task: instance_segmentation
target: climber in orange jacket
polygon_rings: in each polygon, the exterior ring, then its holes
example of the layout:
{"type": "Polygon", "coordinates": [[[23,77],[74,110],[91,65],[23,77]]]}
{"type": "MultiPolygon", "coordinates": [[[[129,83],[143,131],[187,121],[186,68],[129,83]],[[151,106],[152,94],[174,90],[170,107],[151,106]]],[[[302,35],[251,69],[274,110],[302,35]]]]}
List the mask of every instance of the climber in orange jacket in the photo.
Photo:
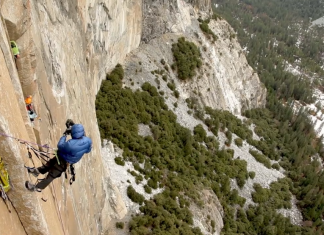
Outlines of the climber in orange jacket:
{"type": "Polygon", "coordinates": [[[38,116],[37,115],[34,108],[32,104],[32,97],[30,94],[25,100],[26,108],[30,119],[33,123],[34,119],[38,116]]]}
{"type": "Polygon", "coordinates": [[[31,104],[32,102],[32,97],[30,94],[25,100],[26,106],[31,104]]]}

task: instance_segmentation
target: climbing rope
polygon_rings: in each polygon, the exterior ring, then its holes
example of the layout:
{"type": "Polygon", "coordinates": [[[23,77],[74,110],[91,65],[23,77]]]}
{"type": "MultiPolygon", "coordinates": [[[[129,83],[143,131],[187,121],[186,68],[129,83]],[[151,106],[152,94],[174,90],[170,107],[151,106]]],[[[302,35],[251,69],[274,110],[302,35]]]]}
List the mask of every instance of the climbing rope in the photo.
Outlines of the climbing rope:
{"type": "MultiPolygon", "coordinates": [[[[44,162],[48,162],[49,158],[48,154],[52,154],[56,156],[57,156],[56,152],[52,153],[45,152],[34,148],[34,147],[30,145],[30,142],[21,142],[21,141],[19,142],[26,145],[29,157],[30,158],[32,162],[34,167],[36,167],[32,157],[32,154],[30,150],[32,150],[34,154],[41,162],[44,166],[44,162]]],[[[57,198],[55,188],[53,184],[51,184],[51,189],[52,193],[55,203],[56,212],[60,222],[64,235],[66,235],[66,231],[61,214],[60,210],[59,210],[57,198]]],[[[42,197],[42,200],[45,202],[48,200],[43,198],[45,197],[42,197]]],[[[37,178],[37,180],[35,184],[41,180],[37,178]]],[[[24,166],[27,168],[29,167],[24,166]]]]}
{"type": "MultiPolygon", "coordinates": [[[[36,167],[36,165],[34,161],[32,156],[32,152],[33,152],[35,156],[39,159],[43,166],[44,165],[48,162],[49,158],[49,155],[55,155],[55,152],[53,153],[47,151],[47,152],[37,149],[31,145],[38,146],[44,148],[48,149],[47,150],[51,149],[52,150],[56,150],[47,145],[42,145],[32,142],[22,139],[11,136],[5,133],[1,133],[0,131],[0,136],[2,136],[13,139],[17,141],[21,144],[24,144],[26,147],[28,152],[28,156],[32,163],[33,167],[36,167]]],[[[28,169],[31,167],[26,166],[26,162],[24,162],[24,167],[28,169]]],[[[36,184],[41,180],[43,179],[37,179],[35,183],[34,181],[34,185],[36,182],[36,184]]],[[[46,201],[42,196],[42,200],[46,202],[46,201]]]]}
{"type": "Polygon", "coordinates": [[[32,142],[22,139],[17,138],[9,135],[5,133],[1,133],[0,131],[0,135],[5,137],[14,139],[22,143],[26,143],[37,146],[48,149],[55,150],[55,148],[53,148],[47,145],[48,144],[42,145],[32,142]]]}
{"type": "MultiPolygon", "coordinates": [[[[48,162],[50,158],[49,155],[54,155],[57,159],[59,164],[60,164],[57,156],[57,150],[47,145],[42,145],[22,139],[11,136],[5,133],[0,132],[0,136],[3,136],[7,138],[11,138],[17,141],[21,144],[22,144],[26,145],[28,153],[29,158],[32,162],[33,166],[36,167],[35,164],[34,159],[33,161],[31,150],[34,154],[41,162],[44,166],[44,162],[48,162]],[[47,149],[49,150],[53,150],[54,152],[47,152],[40,150],[39,150],[32,146],[32,145],[47,149]]],[[[59,210],[57,198],[55,188],[53,184],[51,186],[53,197],[55,202],[56,212],[59,218],[62,228],[64,234],[67,235],[66,231],[61,214],[60,210],[59,210]]],[[[75,180],[74,169],[72,165],[71,170],[73,172],[72,177],[70,180],[70,186],[72,183],[75,180]]],[[[46,202],[48,200],[46,200],[42,198],[42,200],[46,202]]],[[[7,199],[10,201],[6,194],[7,199]]],[[[9,211],[10,211],[8,205],[7,206],[9,211]]],[[[26,165],[24,166],[28,168],[26,165]]],[[[36,180],[39,181],[39,179],[36,180]]]]}
{"type": "Polygon", "coordinates": [[[42,145],[32,142],[22,139],[11,136],[5,133],[1,133],[0,131],[0,136],[5,136],[3,137],[11,138],[17,141],[21,144],[22,144],[26,145],[28,153],[29,158],[32,162],[35,168],[35,164],[33,160],[32,155],[30,150],[32,150],[32,151],[35,155],[41,162],[44,166],[44,162],[48,162],[48,159],[51,158],[47,155],[52,155],[50,154],[56,155],[56,149],[53,148],[47,145],[42,145]],[[42,148],[50,149],[54,151],[54,153],[48,152],[47,150],[47,152],[34,148],[32,145],[41,147],[42,148]]]}
{"type": "MultiPolygon", "coordinates": [[[[47,153],[36,149],[30,145],[26,143],[24,143],[27,147],[29,158],[30,158],[32,162],[34,167],[36,168],[35,164],[32,158],[32,153],[29,151],[32,150],[35,155],[41,162],[44,165],[43,161],[48,162],[48,158],[50,158],[45,154],[47,153]]],[[[63,234],[65,235],[67,234],[66,231],[63,221],[61,213],[58,206],[58,202],[54,185],[52,183],[50,187],[51,187],[52,195],[54,199],[55,203],[54,202],[55,206],[56,212],[63,231],[63,234]]],[[[43,197],[45,196],[42,196],[42,200],[45,202],[48,200],[43,197]]],[[[37,178],[36,184],[41,180],[43,180],[37,178]]],[[[56,153],[53,153],[53,155],[56,155],[56,153]]],[[[24,166],[27,168],[29,167],[24,166]]]]}
{"type": "Polygon", "coordinates": [[[57,198],[55,188],[53,184],[51,184],[51,187],[53,194],[52,193],[55,203],[56,212],[59,218],[62,228],[64,235],[66,235],[66,231],[65,228],[61,214],[60,210],[59,210],[57,198]]]}
{"type": "Polygon", "coordinates": [[[36,157],[40,160],[41,160],[41,161],[43,165],[43,161],[48,162],[48,159],[51,157],[47,156],[52,154],[52,155],[56,156],[56,152],[52,153],[48,152],[46,152],[36,149],[32,146],[29,144],[24,142],[20,142],[21,144],[25,144],[26,145],[29,157],[30,158],[32,159],[32,155],[30,151],[31,150],[32,150],[36,157]]]}

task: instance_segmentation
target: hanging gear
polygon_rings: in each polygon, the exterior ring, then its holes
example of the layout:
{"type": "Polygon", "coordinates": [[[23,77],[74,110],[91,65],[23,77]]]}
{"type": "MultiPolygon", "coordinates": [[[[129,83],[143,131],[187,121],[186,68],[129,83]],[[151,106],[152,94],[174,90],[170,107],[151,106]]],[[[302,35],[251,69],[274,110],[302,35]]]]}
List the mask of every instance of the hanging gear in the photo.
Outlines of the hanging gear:
{"type": "Polygon", "coordinates": [[[69,181],[70,185],[72,185],[75,180],[75,174],[76,176],[75,171],[75,169],[73,164],[71,164],[70,167],[70,171],[71,177],[69,181]]]}
{"type": "MultiPolygon", "coordinates": [[[[29,157],[34,167],[29,167],[25,165],[27,169],[28,173],[32,174],[37,178],[40,173],[44,174],[48,172],[41,172],[40,168],[36,168],[35,163],[32,157],[32,151],[36,157],[42,162],[43,168],[48,167],[47,164],[51,162],[51,166],[53,165],[55,169],[55,175],[49,175],[55,178],[60,176],[64,172],[67,179],[67,174],[66,170],[70,167],[68,171],[71,175],[69,182],[71,186],[75,179],[75,170],[73,164],[66,166],[67,162],[62,158],[58,157],[57,149],[52,148],[47,145],[42,145],[24,140],[22,139],[16,138],[5,133],[0,133],[0,135],[9,138],[16,140],[20,143],[26,145],[29,157]],[[39,150],[31,145],[36,145],[42,148],[46,148],[47,152],[39,150]],[[48,155],[53,155],[57,158],[52,158],[48,155]],[[53,152],[49,152],[49,150],[53,150],[53,152]],[[55,164],[51,161],[55,160],[55,164]]],[[[6,200],[8,198],[6,193],[11,187],[11,185],[6,183],[8,180],[9,183],[9,175],[6,179],[5,173],[4,176],[0,174],[1,178],[0,179],[0,196],[6,200]],[[5,183],[1,184],[2,180],[5,183]]],[[[72,119],[68,119],[65,124],[67,128],[64,133],[64,135],[68,135],[72,133],[72,128],[75,124],[72,119]]],[[[40,191],[35,185],[28,181],[26,181],[25,185],[28,190],[35,191],[40,191]]],[[[37,179],[37,181],[42,181],[48,179],[46,178],[44,179],[37,179]]],[[[1,163],[0,166],[0,173],[4,173],[1,170],[1,163]]],[[[0,157],[0,163],[2,162],[0,157]]],[[[53,172],[48,173],[52,174],[53,172]]],[[[89,151],[90,153],[91,147],[89,151]]]]}
{"type": "MultiPolygon", "coordinates": [[[[57,151],[55,151],[52,153],[55,157],[57,165],[54,162],[48,155],[49,153],[41,151],[36,149],[32,146],[27,143],[24,144],[27,146],[28,155],[35,167],[35,164],[32,158],[32,154],[30,150],[32,150],[34,154],[41,162],[43,166],[44,169],[48,163],[51,165],[55,168],[55,174],[54,178],[60,177],[61,173],[65,172],[65,178],[68,179],[67,174],[68,172],[71,176],[69,182],[70,186],[75,180],[75,172],[74,165],[69,163],[67,167],[65,161],[58,156],[57,151]]],[[[28,172],[36,177],[41,173],[44,174],[41,170],[38,170],[38,168],[25,166],[26,167],[28,172]]],[[[38,191],[39,193],[39,190],[34,190],[30,183],[28,185],[26,181],[25,187],[31,191],[38,191]]]]}
{"type": "MultiPolygon", "coordinates": [[[[26,145],[28,153],[29,158],[30,158],[34,166],[35,166],[35,164],[32,158],[32,154],[30,150],[32,150],[32,151],[37,158],[41,161],[42,165],[44,165],[44,161],[46,164],[49,160],[51,158],[47,155],[51,154],[55,155],[55,152],[53,153],[46,152],[36,149],[32,146],[26,142],[19,142],[26,145]]],[[[24,167],[28,168],[27,166],[24,167]]]]}
{"type": "Polygon", "coordinates": [[[56,158],[58,165],[60,165],[60,161],[56,150],[54,153],[54,154],[56,158]]]}
{"type": "Polygon", "coordinates": [[[7,169],[6,170],[5,165],[1,157],[0,158],[0,183],[2,186],[5,193],[9,191],[11,188],[9,177],[9,175],[7,169]]]}
{"type": "Polygon", "coordinates": [[[68,174],[72,175],[71,176],[69,182],[70,185],[72,185],[75,180],[76,177],[74,176],[76,175],[75,172],[74,164],[68,164],[67,169],[67,171],[65,171],[65,179],[68,179],[68,174]]]}
{"type": "MultiPolygon", "coordinates": [[[[68,173],[72,174],[71,175],[70,182],[69,180],[70,186],[75,180],[75,173],[74,166],[69,164],[70,168],[67,166],[63,166],[65,165],[62,159],[61,158],[61,162],[60,159],[58,155],[56,150],[53,154],[55,156],[55,160],[51,159],[45,154],[45,152],[40,151],[27,144],[26,143],[29,157],[33,163],[34,167],[35,166],[30,149],[34,152],[35,156],[39,158],[40,159],[44,169],[44,167],[48,167],[47,164],[53,165],[51,166],[55,168],[55,174],[54,178],[60,177],[61,173],[65,172],[65,177],[67,180],[67,170],[69,169],[68,173]],[[56,161],[57,165],[54,162],[56,161]]],[[[28,172],[36,177],[41,173],[44,174],[39,168],[24,166],[26,167],[28,172]]],[[[28,181],[28,185],[26,181],[25,185],[28,190],[33,191],[40,191],[38,190],[34,190],[34,189],[28,181]]]]}
{"type": "Polygon", "coordinates": [[[7,200],[8,198],[4,188],[1,183],[0,186],[0,196],[4,199],[2,200],[7,200]]]}
{"type": "Polygon", "coordinates": [[[9,175],[4,163],[1,157],[0,158],[0,195],[4,201],[7,207],[9,212],[11,213],[11,211],[9,208],[8,203],[9,199],[7,195],[7,192],[12,188],[11,185],[9,175]]]}
{"type": "Polygon", "coordinates": [[[0,184],[0,195],[4,201],[6,205],[9,212],[10,214],[11,212],[11,211],[9,207],[8,202],[9,201],[11,202],[5,191],[4,186],[3,188],[2,184],[0,184]]]}
{"type": "MultiPolygon", "coordinates": [[[[21,143],[22,144],[28,144],[38,146],[42,148],[51,149],[51,150],[55,150],[55,149],[47,145],[48,144],[42,145],[35,143],[25,140],[14,137],[9,135],[5,133],[1,133],[0,131],[0,135],[5,137],[7,138],[11,138],[21,143]]],[[[42,152],[44,152],[43,150],[42,152]]]]}

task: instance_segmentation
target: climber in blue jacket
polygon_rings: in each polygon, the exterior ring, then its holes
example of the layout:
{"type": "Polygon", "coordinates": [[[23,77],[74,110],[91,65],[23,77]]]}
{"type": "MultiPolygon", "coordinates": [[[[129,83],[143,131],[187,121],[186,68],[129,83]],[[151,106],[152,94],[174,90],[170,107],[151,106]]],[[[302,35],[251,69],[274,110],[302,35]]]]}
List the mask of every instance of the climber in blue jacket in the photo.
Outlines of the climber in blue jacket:
{"type": "Polygon", "coordinates": [[[62,173],[66,171],[69,166],[70,166],[72,177],[70,180],[70,185],[75,180],[74,175],[74,169],[73,164],[78,162],[82,157],[86,153],[90,153],[92,146],[92,140],[88,137],[86,137],[83,125],[79,124],[75,124],[71,119],[68,119],[66,123],[67,128],[63,135],[60,139],[57,146],[58,147],[57,156],[51,159],[44,165],[40,167],[36,168],[27,168],[28,172],[36,177],[40,174],[44,174],[48,173],[45,179],[42,180],[35,185],[26,180],[25,186],[28,190],[41,192],[40,191],[45,188],[56,178],[60,177],[62,173]],[[71,134],[72,139],[66,141],[66,136],[71,134]]]}
{"type": "Polygon", "coordinates": [[[67,162],[71,164],[73,164],[79,161],[85,153],[89,153],[91,151],[91,147],[92,143],[91,139],[85,136],[84,127],[80,124],[74,124],[72,127],[71,133],[72,139],[66,142],[66,135],[63,135],[60,139],[58,143],[58,155],[62,158],[67,162]]]}

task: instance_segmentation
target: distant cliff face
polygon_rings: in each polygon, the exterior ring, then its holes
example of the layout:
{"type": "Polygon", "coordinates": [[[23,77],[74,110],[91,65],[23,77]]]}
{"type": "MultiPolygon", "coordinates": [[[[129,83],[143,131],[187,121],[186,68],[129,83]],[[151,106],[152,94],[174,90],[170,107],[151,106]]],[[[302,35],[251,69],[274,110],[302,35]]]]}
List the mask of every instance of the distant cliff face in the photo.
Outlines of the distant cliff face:
{"type": "Polygon", "coordinates": [[[197,39],[197,43],[201,45],[201,52],[204,59],[204,64],[200,76],[187,84],[183,84],[184,94],[191,96],[195,96],[194,91],[198,92],[201,95],[197,96],[203,105],[218,109],[228,110],[234,114],[241,114],[242,111],[258,107],[264,107],[266,102],[266,88],[260,81],[256,72],[249,66],[244,53],[240,45],[237,40],[234,32],[230,25],[225,20],[211,20],[209,27],[218,38],[216,42],[212,42],[202,33],[198,34],[197,39]]]}
{"type": "MultiPolygon", "coordinates": [[[[217,109],[221,109],[228,110],[235,114],[241,114],[243,110],[264,106],[266,101],[266,89],[260,81],[258,76],[248,64],[243,51],[236,38],[235,33],[229,24],[223,20],[210,20],[209,27],[218,38],[214,43],[201,31],[197,20],[199,17],[208,18],[209,12],[204,12],[196,11],[191,6],[183,1],[180,4],[170,1],[170,3],[161,4],[156,2],[145,5],[144,20],[144,27],[142,37],[143,43],[138,50],[131,52],[133,60],[143,60],[143,66],[137,66],[136,71],[131,70],[131,76],[135,76],[135,80],[154,81],[156,76],[150,72],[159,69],[164,70],[164,65],[160,64],[161,58],[165,60],[170,68],[174,61],[171,51],[172,44],[177,42],[178,38],[182,36],[195,43],[200,49],[203,65],[197,72],[197,75],[190,81],[178,81],[177,74],[173,71],[168,71],[169,78],[174,80],[181,97],[184,99],[191,97],[197,98],[200,102],[202,106],[208,106],[217,109]]],[[[133,62],[131,68],[134,68],[133,62]]]]}
{"type": "Polygon", "coordinates": [[[204,1],[197,0],[169,0],[165,1],[143,0],[143,22],[142,41],[146,43],[152,39],[157,37],[165,33],[169,33],[184,32],[186,28],[191,26],[191,20],[194,20],[193,16],[195,16],[195,11],[202,11],[209,12],[211,9],[211,0],[202,0],[204,1]],[[187,2],[192,3],[188,6],[187,2]]]}
{"type": "MultiPolygon", "coordinates": [[[[24,187],[24,180],[35,180],[26,174],[23,164],[33,166],[27,154],[25,146],[10,138],[0,137],[0,148],[3,159],[7,162],[12,181],[15,187],[9,194],[15,208],[11,214],[2,209],[0,224],[2,229],[7,224],[15,225],[4,234],[56,234],[99,234],[107,229],[109,221],[113,218],[121,218],[126,214],[127,210],[118,190],[110,179],[109,173],[102,163],[104,159],[112,156],[102,156],[100,135],[98,130],[95,112],[95,98],[100,85],[106,74],[118,63],[125,64],[129,74],[139,82],[154,79],[151,71],[162,66],[158,63],[162,57],[171,65],[173,60],[170,50],[172,42],[182,35],[199,44],[208,48],[207,52],[202,52],[204,63],[210,63],[201,72],[203,78],[186,83],[177,82],[175,73],[170,75],[176,82],[183,99],[192,96],[200,97],[201,102],[212,107],[228,109],[238,114],[242,108],[249,108],[264,104],[264,90],[248,65],[235,39],[231,41],[227,38],[229,27],[224,21],[211,22],[211,27],[220,37],[219,41],[211,45],[200,31],[197,19],[201,10],[207,15],[210,10],[210,0],[134,1],[100,0],[42,1],[18,0],[14,1],[4,0],[0,2],[1,15],[0,27],[0,69],[2,98],[0,102],[3,108],[0,114],[0,132],[19,138],[55,147],[65,128],[64,123],[67,118],[72,118],[75,122],[84,124],[87,135],[93,140],[93,151],[76,164],[77,180],[71,187],[63,176],[41,193],[29,193],[24,187]],[[40,118],[31,124],[25,111],[24,98],[28,95],[33,95],[33,101],[40,118]],[[10,39],[16,41],[20,50],[20,58],[15,62],[11,54],[9,44],[10,39]],[[138,57],[143,62],[142,71],[136,74],[131,65],[132,57],[138,57]],[[196,95],[197,88],[202,96],[196,95]],[[126,60],[126,55],[132,52],[126,60]],[[199,38],[195,35],[197,30],[199,38]]],[[[38,167],[40,162],[34,159],[38,167]]],[[[1,201],[0,208],[5,208],[1,201]]]]}

